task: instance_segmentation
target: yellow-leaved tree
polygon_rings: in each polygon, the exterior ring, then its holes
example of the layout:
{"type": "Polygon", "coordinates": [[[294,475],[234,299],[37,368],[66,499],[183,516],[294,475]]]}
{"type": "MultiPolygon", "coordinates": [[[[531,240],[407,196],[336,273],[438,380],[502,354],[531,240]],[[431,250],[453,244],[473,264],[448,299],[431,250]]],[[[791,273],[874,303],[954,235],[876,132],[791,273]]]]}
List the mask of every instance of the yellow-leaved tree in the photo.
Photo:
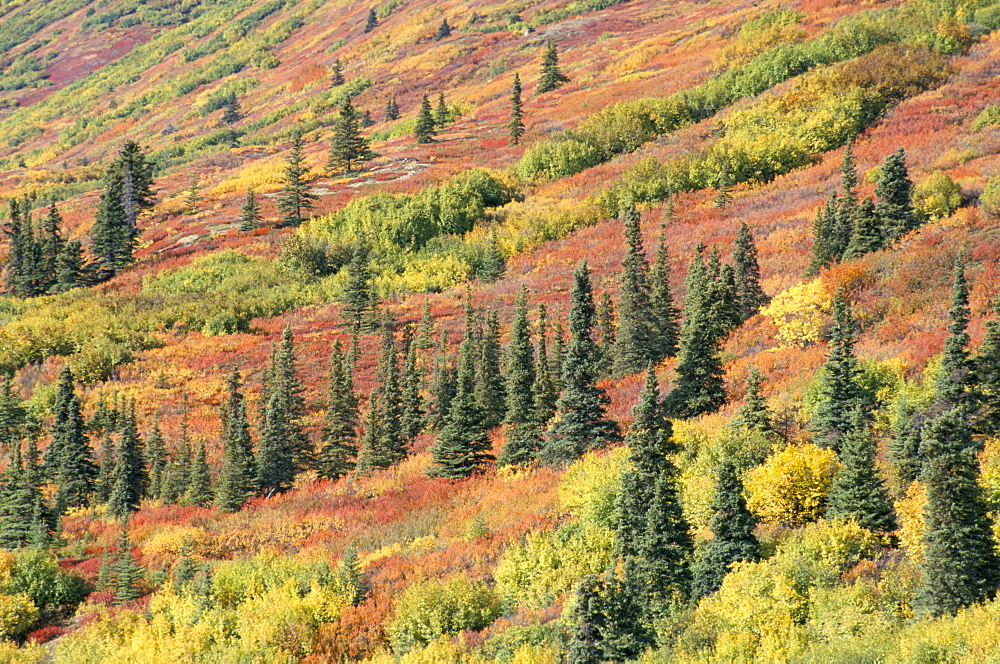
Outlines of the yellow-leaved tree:
{"type": "Polygon", "coordinates": [[[827,496],[834,476],[841,466],[833,449],[808,445],[792,446],[771,456],[766,462],[749,472],[745,481],[749,496],[748,507],[760,520],[795,527],[818,519],[825,513],[827,496]]]}
{"type": "Polygon", "coordinates": [[[819,340],[822,326],[830,311],[831,299],[829,289],[823,281],[817,278],[812,281],[795,286],[775,296],[760,313],[769,318],[778,328],[777,340],[779,347],[805,347],[819,340]]]}

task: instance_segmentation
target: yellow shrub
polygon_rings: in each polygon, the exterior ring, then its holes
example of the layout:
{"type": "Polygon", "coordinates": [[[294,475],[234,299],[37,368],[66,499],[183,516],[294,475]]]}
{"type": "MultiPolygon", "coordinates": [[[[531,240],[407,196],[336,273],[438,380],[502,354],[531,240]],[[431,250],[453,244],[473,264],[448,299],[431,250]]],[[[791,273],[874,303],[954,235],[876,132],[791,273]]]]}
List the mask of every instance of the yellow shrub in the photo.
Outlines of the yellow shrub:
{"type": "Polygon", "coordinates": [[[789,447],[769,458],[765,463],[749,472],[746,479],[746,484],[749,495],[748,506],[753,513],[763,521],[792,526],[798,526],[817,519],[825,513],[826,499],[834,476],[840,467],[836,453],[831,449],[818,447],[813,444],[789,447]]]}
{"type": "Polygon", "coordinates": [[[922,483],[914,481],[907,489],[905,497],[895,503],[895,508],[900,524],[899,534],[900,546],[906,553],[910,559],[916,562],[922,561],[924,549],[922,538],[925,530],[924,511],[927,500],[926,488],[922,483]]]}
{"type": "Polygon", "coordinates": [[[403,593],[397,602],[396,615],[389,626],[389,632],[396,651],[407,651],[417,646],[426,646],[442,636],[457,634],[465,630],[480,630],[492,623],[500,613],[501,603],[495,591],[490,586],[471,582],[464,578],[458,577],[445,582],[433,578],[410,586],[403,593]]]}
{"type": "Polygon", "coordinates": [[[26,634],[39,618],[40,614],[39,610],[27,594],[22,593],[15,595],[0,595],[0,639],[20,638],[26,634]]]}
{"type": "Polygon", "coordinates": [[[960,187],[945,173],[941,171],[935,171],[931,176],[917,184],[914,191],[914,198],[917,209],[932,219],[941,219],[949,216],[962,205],[964,198],[960,187]]]}
{"type": "Polygon", "coordinates": [[[150,537],[141,543],[144,554],[150,556],[165,554],[178,555],[184,547],[187,542],[196,547],[208,538],[203,528],[191,526],[167,526],[155,530],[150,537]]]}
{"type": "Polygon", "coordinates": [[[819,278],[813,281],[795,286],[775,296],[767,307],[760,312],[771,320],[778,328],[777,340],[780,347],[805,347],[819,340],[820,332],[830,308],[830,294],[826,285],[819,278]]]}
{"type": "Polygon", "coordinates": [[[606,452],[589,452],[569,467],[564,474],[559,485],[559,495],[561,507],[580,519],[601,527],[611,527],[615,503],[621,481],[621,476],[628,465],[628,447],[619,447],[606,452]]]}

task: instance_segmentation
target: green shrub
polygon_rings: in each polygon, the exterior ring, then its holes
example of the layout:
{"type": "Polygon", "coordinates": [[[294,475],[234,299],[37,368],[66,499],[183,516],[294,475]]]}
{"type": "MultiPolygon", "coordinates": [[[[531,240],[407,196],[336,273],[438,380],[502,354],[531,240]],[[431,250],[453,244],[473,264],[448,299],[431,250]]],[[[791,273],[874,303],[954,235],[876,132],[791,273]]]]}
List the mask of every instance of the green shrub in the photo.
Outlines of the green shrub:
{"type": "Polygon", "coordinates": [[[915,207],[928,218],[933,220],[948,217],[963,204],[964,197],[958,184],[953,181],[950,176],[941,171],[935,171],[932,175],[917,184],[914,191],[914,199],[915,207]]]}
{"type": "Polygon", "coordinates": [[[431,579],[413,584],[404,591],[397,603],[395,616],[388,628],[394,649],[403,653],[417,646],[425,646],[439,637],[445,635],[454,635],[465,630],[481,630],[493,622],[500,614],[501,603],[493,589],[486,585],[474,583],[464,578],[459,577],[446,581],[431,579]]]}
{"type": "Polygon", "coordinates": [[[597,164],[604,160],[602,148],[588,139],[578,138],[567,132],[537,144],[525,152],[517,167],[517,172],[520,177],[526,179],[536,178],[557,179],[580,172],[597,164]]]}
{"type": "Polygon", "coordinates": [[[1000,216],[1000,177],[993,176],[989,179],[979,199],[980,208],[989,215],[995,217],[1000,216]]]}
{"type": "Polygon", "coordinates": [[[46,552],[34,550],[26,550],[18,553],[9,580],[4,583],[0,592],[11,595],[28,597],[35,606],[44,610],[55,610],[61,607],[76,607],[87,595],[86,581],[80,575],[62,570],[55,558],[46,552]]]}

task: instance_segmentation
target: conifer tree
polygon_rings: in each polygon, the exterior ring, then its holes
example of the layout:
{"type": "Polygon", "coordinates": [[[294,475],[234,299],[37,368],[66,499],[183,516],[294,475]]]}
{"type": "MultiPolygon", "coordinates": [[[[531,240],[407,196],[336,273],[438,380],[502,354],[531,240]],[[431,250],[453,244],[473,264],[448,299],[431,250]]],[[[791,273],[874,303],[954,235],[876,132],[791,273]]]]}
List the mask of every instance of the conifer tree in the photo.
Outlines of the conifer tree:
{"type": "Polygon", "coordinates": [[[393,320],[383,322],[383,333],[379,363],[376,369],[376,376],[381,380],[381,387],[376,405],[380,426],[375,458],[375,467],[387,468],[405,459],[409,455],[408,439],[402,425],[404,415],[398,356],[393,335],[395,327],[393,320]]]}
{"type": "Polygon", "coordinates": [[[896,406],[895,419],[892,431],[892,438],[888,445],[890,455],[895,463],[901,479],[906,485],[918,479],[923,463],[923,457],[920,450],[921,426],[918,410],[916,406],[904,391],[900,396],[896,406]]]}
{"type": "Polygon", "coordinates": [[[478,353],[473,335],[467,329],[465,338],[460,347],[456,392],[432,452],[432,466],[428,472],[429,476],[455,479],[467,477],[478,471],[493,458],[490,452],[492,446],[484,423],[484,414],[477,401],[475,393],[475,361],[478,353]]]}
{"type": "Polygon", "coordinates": [[[339,86],[344,85],[345,81],[343,74],[343,66],[339,59],[340,58],[335,58],[331,67],[331,84],[334,86],[339,86]]]}
{"type": "Polygon", "coordinates": [[[269,497],[276,493],[285,491],[292,486],[296,472],[292,442],[292,432],[289,425],[291,417],[287,395],[284,391],[273,391],[267,403],[264,428],[261,436],[257,454],[257,476],[258,484],[263,495],[269,497]]]}
{"type": "Polygon", "coordinates": [[[655,259],[650,272],[650,295],[649,318],[651,358],[657,362],[667,357],[673,357],[677,354],[680,332],[680,313],[675,305],[670,284],[670,271],[669,258],[664,238],[665,232],[662,228],[655,259]]]}
{"type": "Polygon", "coordinates": [[[975,385],[975,402],[978,409],[976,419],[977,429],[983,433],[994,436],[1000,434],[1000,297],[992,303],[993,318],[986,323],[986,332],[976,355],[972,360],[973,378],[971,382],[975,385]]]}
{"type": "Polygon", "coordinates": [[[541,442],[538,422],[535,416],[535,400],[534,389],[537,379],[534,355],[527,314],[527,288],[522,286],[515,307],[515,314],[512,322],[508,349],[506,378],[507,382],[506,422],[512,425],[503,448],[498,457],[498,465],[525,465],[533,461],[541,442]]]}
{"type": "MultiPolygon", "coordinates": [[[[221,512],[234,512],[240,510],[246,502],[256,491],[258,486],[248,419],[239,369],[234,368],[227,381],[228,396],[222,407],[221,417],[222,425],[223,461],[216,484],[215,498],[216,504],[221,512]]],[[[190,483],[185,472],[185,480],[182,485],[185,491],[190,483]]]]}
{"type": "Polygon", "coordinates": [[[222,122],[229,124],[234,124],[238,122],[242,119],[242,114],[238,99],[235,94],[229,96],[224,107],[224,111],[221,118],[222,122]]]}
{"type": "Polygon", "coordinates": [[[733,255],[734,271],[739,318],[739,323],[746,321],[770,301],[762,289],[760,283],[760,271],[757,258],[757,251],[753,237],[745,222],[741,221],[734,247],[733,255]]]}
{"type": "Polygon", "coordinates": [[[184,201],[185,207],[185,212],[190,215],[195,215],[198,211],[198,204],[200,200],[200,185],[197,173],[190,175],[188,182],[188,187],[185,191],[184,201]]]}
{"type": "Polygon", "coordinates": [[[595,310],[589,270],[585,261],[575,271],[569,315],[570,340],[567,348],[562,371],[563,388],[557,403],[556,416],[548,432],[547,439],[540,452],[539,458],[547,464],[554,465],[573,461],[589,450],[603,447],[620,439],[617,423],[606,419],[605,410],[609,401],[603,390],[596,385],[600,357],[598,348],[593,338],[595,322],[595,310]]]}
{"type": "Polygon", "coordinates": [[[986,501],[979,483],[980,471],[969,429],[960,409],[954,408],[931,421],[924,429],[921,447],[927,455],[921,478],[926,487],[927,497],[924,534],[923,585],[918,591],[917,603],[933,616],[954,615],[960,608],[994,597],[1000,582],[1000,566],[986,501]]]}
{"type": "Polygon", "coordinates": [[[604,596],[606,592],[605,584],[595,575],[588,575],[579,582],[575,589],[568,620],[571,630],[570,639],[567,645],[567,664],[599,664],[605,660],[603,645],[607,623],[604,596]]]}
{"type": "Polygon", "coordinates": [[[418,361],[416,344],[413,338],[412,327],[407,327],[404,344],[405,356],[401,384],[402,392],[401,396],[402,414],[401,426],[404,438],[407,444],[411,444],[423,429],[425,415],[423,401],[421,394],[423,372],[418,361]]]}
{"type": "Polygon", "coordinates": [[[819,211],[813,225],[813,243],[810,255],[810,262],[807,272],[807,276],[814,276],[818,274],[821,268],[826,267],[836,262],[840,258],[837,249],[837,223],[836,214],[838,199],[836,192],[831,192],[830,196],[825,204],[819,211]]]}
{"type": "Polygon", "coordinates": [[[54,480],[57,488],[56,503],[57,512],[61,513],[70,508],[86,506],[93,491],[97,472],[93,457],[93,452],[86,434],[80,406],[76,395],[72,371],[67,364],[61,371],[53,411],[52,441],[46,451],[45,462],[45,475],[54,480]]]}
{"type": "Polygon", "coordinates": [[[312,209],[317,196],[309,190],[310,170],[306,165],[303,153],[303,134],[299,129],[294,132],[291,152],[287,160],[282,182],[282,192],[279,196],[277,206],[279,211],[282,215],[282,226],[296,226],[302,223],[312,209]]]}
{"type": "Polygon", "coordinates": [[[827,498],[827,517],[856,521],[860,526],[877,533],[887,534],[895,530],[897,526],[892,504],[883,480],[879,477],[875,463],[875,446],[864,415],[858,406],[852,414],[852,428],[841,437],[839,458],[843,466],[836,475],[827,498]]]}
{"type": "Polygon", "coordinates": [[[499,321],[495,310],[488,313],[481,341],[477,345],[477,358],[474,380],[474,392],[477,404],[482,414],[482,425],[487,429],[492,429],[504,420],[506,396],[502,378],[499,321]]]}
{"type": "Polygon", "coordinates": [[[7,448],[12,447],[19,442],[25,432],[28,416],[28,412],[13,383],[11,376],[0,374],[0,444],[7,448]]]}
{"type": "Polygon", "coordinates": [[[33,486],[32,478],[23,466],[20,443],[12,446],[11,461],[0,477],[0,547],[7,549],[23,548],[30,541],[36,503],[41,501],[41,494],[37,486],[33,486]]]}
{"type": "Polygon", "coordinates": [[[386,122],[394,121],[400,119],[400,111],[395,96],[392,96],[387,102],[384,114],[386,122]]]}
{"type": "Polygon", "coordinates": [[[113,274],[131,263],[138,233],[137,229],[130,225],[127,214],[124,175],[113,164],[104,176],[104,190],[99,201],[94,224],[91,230],[91,251],[97,258],[103,268],[113,274]]]}
{"type": "Polygon", "coordinates": [[[833,300],[833,323],[826,362],[820,372],[816,406],[813,413],[811,427],[817,443],[840,451],[840,438],[852,428],[852,415],[856,406],[861,405],[862,393],[858,383],[856,358],[853,351],[855,335],[849,305],[842,289],[838,287],[833,300]]]}
{"type": "Polygon", "coordinates": [[[451,34],[451,28],[446,18],[444,18],[437,31],[434,38],[437,41],[449,37],[451,34]]]}
{"type": "Polygon", "coordinates": [[[344,318],[352,333],[359,334],[368,330],[370,326],[374,312],[376,300],[372,285],[368,248],[364,240],[358,240],[353,247],[351,260],[347,268],[347,281],[344,288],[344,318]]]}
{"type": "Polygon", "coordinates": [[[905,162],[905,153],[902,147],[887,157],[880,168],[878,180],[875,187],[876,211],[884,231],[886,243],[891,243],[918,226],[918,220],[912,205],[913,184],[909,177],[905,162]]]}
{"type": "Polygon", "coordinates": [[[854,260],[868,253],[880,250],[884,247],[884,242],[882,224],[876,210],[874,202],[870,198],[866,198],[858,204],[850,241],[843,255],[843,260],[854,260]]]}
{"type": "Polygon", "coordinates": [[[183,497],[183,502],[188,505],[203,507],[213,503],[213,494],[211,484],[210,470],[207,461],[204,439],[200,441],[192,461],[189,482],[183,497]]]}
{"type": "Polygon", "coordinates": [[[115,463],[112,475],[111,491],[108,497],[108,512],[119,518],[126,518],[130,513],[138,510],[148,479],[146,475],[140,441],[136,425],[134,411],[134,402],[127,407],[115,456],[115,463]]]}
{"type": "Polygon", "coordinates": [[[241,208],[240,223],[239,230],[242,232],[249,232],[254,230],[259,226],[262,221],[262,216],[256,195],[253,189],[249,189],[247,193],[245,200],[241,208]]]}
{"type": "Polygon", "coordinates": [[[119,606],[127,604],[141,597],[144,574],[144,569],[135,562],[130,538],[128,532],[128,523],[127,516],[122,518],[121,528],[110,573],[110,585],[114,595],[114,603],[119,606]]]}
{"type": "Polygon", "coordinates": [[[537,93],[541,94],[555,90],[570,80],[562,73],[559,66],[558,53],[554,42],[550,40],[547,44],[545,53],[543,58],[540,78],[537,87],[537,93]]]}
{"type": "Polygon", "coordinates": [[[535,378],[532,388],[533,399],[532,418],[541,431],[546,428],[555,412],[558,394],[552,374],[548,357],[548,334],[547,311],[544,304],[539,304],[537,318],[537,329],[538,347],[537,362],[535,366],[535,378]]]}
{"type": "Polygon", "coordinates": [[[322,446],[318,461],[319,477],[335,480],[351,472],[355,466],[358,452],[357,445],[358,403],[350,373],[339,338],[335,343],[331,354],[328,387],[327,408],[322,435],[322,446]]]}
{"type": "Polygon", "coordinates": [[[442,128],[449,122],[449,111],[445,99],[444,94],[439,92],[437,105],[434,111],[434,115],[435,127],[442,128]]]}
{"type": "Polygon", "coordinates": [[[552,354],[550,358],[550,370],[557,395],[563,390],[563,370],[566,352],[566,342],[562,318],[556,314],[553,326],[553,337],[552,354]]]}
{"type": "Polygon", "coordinates": [[[417,335],[414,341],[414,347],[421,349],[429,349],[434,347],[433,338],[435,328],[429,300],[425,297],[422,308],[421,319],[418,328],[417,335]]]}
{"type": "Polygon", "coordinates": [[[752,367],[747,379],[747,393],[744,403],[737,412],[733,424],[737,427],[745,427],[765,433],[774,432],[771,412],[761,391],[762,383],[762,377],[757,367],[752,367]]]}
{"type": "Polygon", "coordinates": [[[736,468],[731,460],[724,460],[719,468],[712,508],[710,527],[713,535],[693,569],[692,598],[701,598],[719,589],[725,576],[735,562],[756,560],[760,552],[760,545],[754,533],[755,521],[748,509],[743,493],[744,486],[737,475],[736,468]]]}
{"type": "Polygon", "coordinates": [[[935,400],[946,408],[956,405],[969,403],[968,386],[971,361],[966,347],[969,341],[968,327],[970,320],[969,298],[968,287],[965,275],[965,265],[964,256],[960,255],[955,259],[953,275],[952,303],[949,315],[948,336],[945,341],[940,370],[935,388],[935,400]]]}
{"type": "Polygon", "coordinates": [[[367,128],[372,126],[376,124],[373,118],[370,110],[366,109],[361,115],[360,120],[360,124],[362,128],[367,128]]]}
{"type": "Polygon", "coordinates": [[[523,119],[522,94],[522,88],[519,74],[515,72],[510,99],[510,119],[508,123],[508,132],[510,144],[517,145],[524,134],[525,130],[523,119]]]}
{"type": "Polygon", "coordinates": [[[56,279],[52,292],[61,293],[85,285],[84,272],[84,263],[82,246],[79,240],[70,240],[63,245],[62,249],[56,259],[55,267],[56,279]]]}
{"type": "Polygon", "coordinates": [[[279,402],[275,402],[274,407],[282,420],[279,427],[285,439],[280,444],[280,448],[288,451],[295,472],[310,469],[315,463],[313,446],[304,429],[305,406],[302,394],[304,388],[297,374],[294,341],[290,326],[285,326],[279,344],[274,348],[271,365],[267,373],[262,396],[265,405],[264,427],[266,431],[268,420],[265,409],[272,407],[271,398],[277,393],[280,397],[279,402]]]}
{"type": "Polygon", "coordinates": [[[859,203],[856,191],[858,179],[852,146],[849,142],[846,147],[841,168],[841,193],[834,213],[831,240],[831,251],[834,262],[841,260],[849,246],[859,210],[859,203]]]}
{"type": "Polygon", "coordinates": [[[689,531],[689,526],[682,512],[680,491],[676,468],[668,468],[656,478],[652,498],[648,510],[646,528],[639,546],[638,562],[640,571],[648,584],[648,590],[654,603],[671,602],[686,598],[690,592],[691,579],[690,562],[694,547],[689,531]]]}
{"type": "Polygon", "coordinates": [[[169,461],[165,442],[159,426],[159,419],[158,415],[154,417],[153,426],[146,445],[146,457],[145,461],[148,468],[149,483],[147,490],[147,496],[152,499],[160,499],[169,461]]]}
{"type": "Polygon", "coordinates": [[[337,119],[334,125],[334,133],[326,168],[328,173],[340,172],[350,173],[357,164],[371,159],[374,155],[368,147],[367,141],[360,133],[360,117],[348,97],[343,102],[337,119]]]}
{"type": "Polygon", "coordinates": [[[372,8],[370,8],[366,17],[366,20],[364,28],[364,33],[369,33],[377,27],[378,23],[378,19],[375,10],[372,8]]]}
{"type": "Polygon", "coordinates": [[[115,458],[114,449],[115,445],[110,433],[102,440],[99,472],[96,481],[94,482],[92,498],[98,502],[107,502],[112,490],[114,479],[115,458]]]}
{"type": "Polygon", "coordinates": [[[439,343],[435,358],[435,364],[432,385],[432,412],[430,416],[430,423],[432,428],[439,430],[443,427],[456,390],[456,376],[448,352],[447,331],[442,331],[439,339],[439,343]]]}
{"type": "Polygon", "coordinates": [[[649,266],[643,248],[639,214],[634,205],[630,205],[624,213],[624,232],[626,243],[626,250],[619,279],[618,327],[613,354],[613,374],[618,377],[640,372],[650,360],[658,360],[653,353],[655,342],[650,324],[651,319],[649,266]]]}
{"type": "Polygon", "coordinates": [[[422,99],[415,125],[414,132],[415,139],[418,144],[427,144],[433,142],[436,129],[430,103],[425,94],[422,99]]]}

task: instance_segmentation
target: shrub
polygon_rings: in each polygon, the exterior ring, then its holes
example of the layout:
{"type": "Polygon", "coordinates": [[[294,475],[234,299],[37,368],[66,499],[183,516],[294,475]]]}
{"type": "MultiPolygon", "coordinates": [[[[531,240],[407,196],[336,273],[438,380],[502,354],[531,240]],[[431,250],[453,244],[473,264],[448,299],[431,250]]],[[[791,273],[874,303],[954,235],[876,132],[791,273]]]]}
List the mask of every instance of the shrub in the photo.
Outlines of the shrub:
{"type": "Polygon", "coordinates": [[[628,465],[628,447],[618,447],[605,453],[589,452],[570,466],[562,476],[559,487],[559,496],[561,506],[580,519],[601,528],[611,528],[613,524],[615,503],[620,489],[621,477],[628,465]]]}
{"type": "Polygon", "coordinates": [[[554,180],[574,174],[598,164],[603,160],[601,148],[591,140],[568,133],[564,133],[537,144],[525,152],[517,167],[517,174],[524,179],[542,178],[554,180]]]}
{"type": "Polygon", "coordinates": [[[765,463],[749,472],[746,479],[746,485],[749,496],[748,507],[762,521],[789,526],[799,526],[819,518],[825,513],[827,496],[834,476],[840,467],[836,454],[832,449],[820,448],[814,445],[790,446],[773,455],[765,463]]]}
{"type": "Polygon", "coordinates": [[[935,171],[932,175],[917,184],[914,191],[914,197],[915,207],[928,218],[933,220],[948,217],[962,205],[964,199],[961,189],[958,184],[953,181],[949,175],[941,171],[935,171]]]}
{"type": "Polygon", "coordinates": [[[396,615],[388,629],[396,651],[405,652],[416,646],[425,646],[441,636],[457,634],[465,629],[480,630],[492,623],[500,614],[501,604],[497,595],[489,586],[474,583],[465,578],[457,577],[445,582],[437,579],[430,579],[412,585],[405,590],[397,602],[396,615]]]}
{"type": "Polygon", "coordinates": [[[28,596],[38,609],[53,610],[63,607],[73,607],[82,602],[88,592],[84,578],[75,573],[63,571],[55,558],[46,552],[33,550],[26,550],[17,554],[16,561],[11,573],[10,580],[4,583],[0,589],[5,594],[28,596]]]}
{"type": "Polygon", "coordinates": [[[979,203],[982,210],[992,217],[996,217],[1000,216],[1000,177],[993,176],[989,179],[979,199],[979,203]]]}
{"type": "Polygon", "coordinates": [[[16,639],[24,636],[38,620],[40,616],[40,611],[27,594],[22,593],[17,595],[0,594],[0,639],[16,639]]]}
{"type": "Polygon", "coordinates": [[[822,328],[830,311],[830,294],[826,284],[819,279],[797,285],[775,296],[767,306],[760,313],[770,319],[778,328],[776,339],[780,347],[798,347],[803,348],[819,341],[822,328]]]}

